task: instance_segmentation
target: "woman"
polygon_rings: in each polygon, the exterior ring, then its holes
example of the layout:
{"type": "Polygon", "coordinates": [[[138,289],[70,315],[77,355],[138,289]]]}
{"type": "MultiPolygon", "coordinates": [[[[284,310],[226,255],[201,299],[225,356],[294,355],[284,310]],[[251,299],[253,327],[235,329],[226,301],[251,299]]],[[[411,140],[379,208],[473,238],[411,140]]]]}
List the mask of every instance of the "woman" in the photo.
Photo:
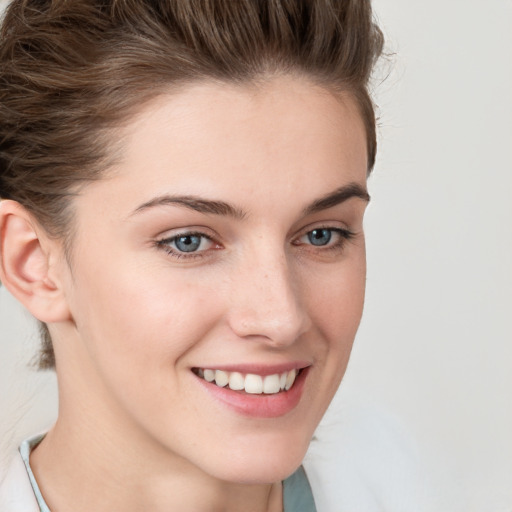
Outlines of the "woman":
{"type": "Polygon", "coordinates": [[[311,492],[300,466],[314,431],[343,377],[362,311],[365,279],[365,250],[362,220],[369,199],[365,181],[375,159],[375,116],[367,88],[370,71],[382,48],[382,35],[373,22],[368,1],[134,1],[13,1],[4,19],[1,45],[0,280],[41,323],[43,338],[40,367],[56,369],[59,385],[59,417],[49,433],[24,442],[2,490],[5,502],[26,506],[26,510],[102,510],[287,511],[315,510],[311,492]]]}

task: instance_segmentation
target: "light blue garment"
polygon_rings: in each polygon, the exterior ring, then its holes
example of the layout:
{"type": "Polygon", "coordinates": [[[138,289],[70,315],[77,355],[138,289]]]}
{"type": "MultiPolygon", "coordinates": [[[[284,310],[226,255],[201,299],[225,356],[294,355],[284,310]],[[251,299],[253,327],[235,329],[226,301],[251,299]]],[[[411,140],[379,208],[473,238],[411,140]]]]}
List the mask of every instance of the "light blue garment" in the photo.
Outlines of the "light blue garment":
{"type": "Polygon", "coordinates": [[[45,435],[44,433],[40,435],[36,436],[22,442],[20,446],[19,450],[27,471],[32,488],[41,512],[50,512],[50,510],[46,504],[43,498],[30,466],[29,457],[32,450],[41,442],[45,435]]]}
{"type": "Polygon", "coordinates": [[[316,508],[310,486],[302,465],[299,469],[283,482],[283,492],[284,512],[316,512],[316,508]]]}
{"type": "MultiPolygon", "coordinates": [[[[311,489],[305,473],[301,466],[298,470],[283,482],[283,492],[284,512],[316,512],[316,509],[311,489]]],[[[22,442],[19,450],[27,471],[32,488],[41,512],[51,512],[43,498],[30,466],[29,457],[32,450],[41,442],[46,434],[42,434],[29,439],[22,442]]]]}

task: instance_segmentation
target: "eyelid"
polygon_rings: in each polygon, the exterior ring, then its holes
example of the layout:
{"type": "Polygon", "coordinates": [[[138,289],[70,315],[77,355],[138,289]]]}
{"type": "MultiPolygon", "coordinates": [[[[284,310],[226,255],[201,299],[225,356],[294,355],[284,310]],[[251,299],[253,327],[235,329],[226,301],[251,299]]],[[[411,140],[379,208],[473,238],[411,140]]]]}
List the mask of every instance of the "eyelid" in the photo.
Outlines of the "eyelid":
{"type": "Polygon", "coordinates": [[[333,222],[323,222],[325,223],[313,224],[308,226],[302,230],[299,235],[292,240],[292,245],[294,245],[301,254],[317,257],[325,257],[331,260],[331,258],[337,258],[344,254],[348,244],[356,237],[357,233],[344,226],[337,225],[333,225],[333,222]],[[308,240],[304,240],[309,234],[316,230],[327,230],[331,232],[331,236],[325,245],[317,245],[308,240]]]}
{"type": "Polygon", "coordinates": [[[216,241],[215,237],[205,232],[206,228],[198,229],[194,227],[188,228],[178,228],[174,230],[170,230],[166,231],[164,236],[157,237],[153,244],[158,248],[165,251],[171,256],[178,258],[191,259],[205,257],[210,251],[219,249],[222,247],[220,243],[216,241]],[[211,242],[212,246],[202,250],[186,252],[172,247],[171,244],[181,237],[186,237],[188,236],[198,236],[211,242]]]}
{"type": "Polygon", "coordinates": [[[339,221],[333,221],[326,221],[314,222],[303,227],[299,230],[296,233],[292,238],[292,240],[296,240],[302,237],[315,230],[327,229],[328,230],[336,231],[344,235],[348,238],[356,235],[356,232],[349,228],[345,225],[339,221]]]}
{"type": "Polygon", "coordinates": [[[346,240],[350,239],[356,234],[351,231],[347,229],[343,228],[335,227],[327,227],[323,226],[325,227],[320,227],[311,229],[305,232],[298,237],[299,240],[307,236],[314,231],[318,231],[325,230],[330,231],[339,235],[346,240]]]}
{"type": "Polygon", "coordinates": [[[167,229],[161,231],[153,238],[162,240],[174,238],[179,236],[190,235],[199,235],[204,236],[211,239],[218,239],[219,237],[218,233],[211,228],[207,226],[198,224],[192,225],[185,225],[167,229]]]}

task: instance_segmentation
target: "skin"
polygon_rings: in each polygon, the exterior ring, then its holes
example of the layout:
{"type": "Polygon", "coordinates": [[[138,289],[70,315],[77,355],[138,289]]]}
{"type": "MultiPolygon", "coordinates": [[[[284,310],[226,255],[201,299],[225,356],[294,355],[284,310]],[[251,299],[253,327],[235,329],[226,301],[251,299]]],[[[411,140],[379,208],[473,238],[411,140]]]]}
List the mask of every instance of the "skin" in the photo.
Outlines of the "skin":
{"type": "Polygon", "coordinates": [[[36,477],[52,512],[169,510],[222,511],[274,511],[282,509],[281,482],[300,465],[315,430],[343,377],[363,308],[365,277],[365,248],[363,230],[364,199],[353,196],[336,205],[305,212],[315,202],[350,184],[366,189],[367,159],[364,126],[350,95],[339,97],[301,78],[280,76],[253,87],[203,83],[159,98],[144,107],[122,131],[122,158],[106,177],[85,187],[74,201],[76,223],[71,258],[63,257],[62,244],[45,236],[43,229],[18,205],[5,201],[0,209],[3,247],[2,280],[36,317],[49,323],[56,352],[60,407],[58,421],[30,458],[36,477]],[[214,368],[241,363],[278,364],[302,360],[310,367],[301,398],[294,410],[275,418],[257,418],[240,414],[207,394],[190,368],[214,368]],[[138,208],[166,194],[193,196],[232,204],[238,215],[203,213],[176,203],[138,208]],[[177,256],[176,245],[157,243],[190,231],[210,236],[191,257],[177,256]],[[306,233],[325,227],[333,237],[326,246],[313,246],[306,233]],[[25,291],[8,284],[15,274],[25,291]],[[344,229],[354,234],[344,240],[344,229]]]}

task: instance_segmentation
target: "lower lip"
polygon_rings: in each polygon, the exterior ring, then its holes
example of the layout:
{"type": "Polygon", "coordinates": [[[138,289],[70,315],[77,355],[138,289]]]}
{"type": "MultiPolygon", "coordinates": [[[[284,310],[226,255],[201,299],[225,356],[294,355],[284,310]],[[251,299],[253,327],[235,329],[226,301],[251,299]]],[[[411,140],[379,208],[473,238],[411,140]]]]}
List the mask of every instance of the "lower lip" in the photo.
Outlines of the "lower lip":
{"type": "Polygon", "coordinates": [[[210,383],[201,378],[196,376],[197,380],[209,394],[229,408],[242,415],[261,418],[271,418],[283,416],[292,411],[299,404],[303,391],[306,378],[309,371],[309,367],[301,370],[290,390],[281,392],[274,394],[250,394],[238,391],[234,391],[227,387],[222,388],[213,383],[210,383]]]}

